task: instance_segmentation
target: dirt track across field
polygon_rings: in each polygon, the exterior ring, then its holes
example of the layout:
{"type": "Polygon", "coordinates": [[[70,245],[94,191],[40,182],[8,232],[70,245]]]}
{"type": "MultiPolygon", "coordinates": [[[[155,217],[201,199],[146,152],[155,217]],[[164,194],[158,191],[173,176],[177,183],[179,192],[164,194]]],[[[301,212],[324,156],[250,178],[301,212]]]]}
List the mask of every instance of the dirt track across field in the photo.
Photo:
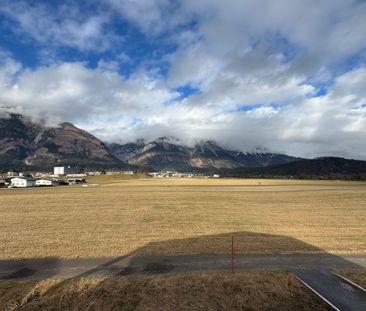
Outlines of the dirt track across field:
{"type": "MultiPolygon", "coordinates": [[[[17,260],[6,260],[0,261],[0,279],[5,280],[37,280],[49,278],[63,279],[80,276],[85,277],[125,275],[139,275],[158,274],[170,272],[215,271],[231,271],[231,257],[226,255],[183,255],[181,256],[146,256],[142,257],[126,256],[110,258],[80,259],[59,259],[55,258],[41,259],[17,260]]],[[[338,256],[327,254],[290,254],[288,255],[244,255],[236,256],[235,261],[235,267],[236,271],[245,270],[290,271],[298,269],[317,268],[328,269],[353,269],[366,268],[366,255],[356,255],[338,256]]]]}

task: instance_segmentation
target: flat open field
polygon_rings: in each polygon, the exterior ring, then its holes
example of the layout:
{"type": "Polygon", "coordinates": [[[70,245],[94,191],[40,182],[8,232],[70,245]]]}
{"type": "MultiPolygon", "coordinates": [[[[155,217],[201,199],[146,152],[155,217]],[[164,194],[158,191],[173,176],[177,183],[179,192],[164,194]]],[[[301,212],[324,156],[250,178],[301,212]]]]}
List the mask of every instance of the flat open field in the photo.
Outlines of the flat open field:
{"type": "Polygon", "coordinates": [[[236,232],[236,253],[304,253],[366,254],[366,183],[354,182],[285,180],[193,179],[122,178],[117,176],[90,177],[89,183],[100,183],[95,187],[70,186],[66,187],[22,189],[0,189],[0,259],[53,257],[64,258],[117,256],[128,254],[146,255],[151,254],[221,254],[230,252],[230,233],[236,232]]]}

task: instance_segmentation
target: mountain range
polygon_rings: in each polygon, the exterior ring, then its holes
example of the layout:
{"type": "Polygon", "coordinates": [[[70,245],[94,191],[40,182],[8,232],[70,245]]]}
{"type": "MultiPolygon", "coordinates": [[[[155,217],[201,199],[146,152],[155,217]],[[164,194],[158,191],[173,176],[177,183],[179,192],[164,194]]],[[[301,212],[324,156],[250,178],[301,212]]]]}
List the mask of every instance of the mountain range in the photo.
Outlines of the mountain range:
{"type": "Polygon", "coordinates": [[[246,153],[223,148],[213,141],[199,141],[192,147],[184,145],[180,140],[172,137],[162,137],[150,142],[139,141],[125,144],[106,144],[89,133],[76,127],[70,123],[62,123],[57,127],[48,127],[41,123],[34,122],[30,119],[19,114],[7,114],[0,117],[0,168],[50,168],[56,165],[68,165],[87,168],[95,167],[108,168],[130,168],[143,167],[153,170],[207,171],[221,169],[229,169],[264,166],[287,163],[297,159],[283,154],[272,153],[261,149],[246,153]]]}
{"type": "Polygon", "coordinates": [[[19,114],[9,113],[0,113],[0,169],[37,170],[50,170],[53,166],[68,165],[78,168],[91,169],[137,169],[143,167],[151,171],[155,170],[173,170],[189,172],[219,172],[226,176],[241,177],[296,177],[303,176],[307,178],[327,177],[332,178],[350,177],[358,179],[366,177],[366,161],[350,160],[339,158],[302,159],[283,154],[270,152],[261,147],[252,152],[244,152],[227,149],[212,141],[198,141],[194,146],[187,146],[178,139],[173,137],[162,137],[150,142],[146,142],[142,140],[125,144],[106,144],[94,136],[70,123],[65,122],[56,127],[49,127],[41,122],[35,122],[28,118],[19,114]]]}
{"type": "Polygon", "coordinates": [[[103,142],[87,132],[80,129],[69,123],[63,123],[56,127],[47,127],[40,123],[33,122],[28,118],[18,114],[9,114],[0,116],[0,168],[5,169],[22,169],[26,168],[43,169],[48,169],[54,166],[61,165],[69,165],[79,167],[88,167],[99,166],[103,167],[126,166],[113,156],[103,142]]]}
{"type": "Polygon", "coordinates": [[[147,167],[156,170],[177,170],[186,171],[205,170],[232,169],[246,167],[259,167],[271,165],[287,163],[296,160],[296,158],[282,154],[274,153],[262,150],[244,153],[223,148],[213,141],[201,141],[197,143],[192,147],[184,145],[180,140],[173,137],[161,137],[151,142],[145,143],[142,141],[122,145],[116,144],[112,144],[108,146],[111,153],[122,161],[126,162],[131,165],[147,167]]]}

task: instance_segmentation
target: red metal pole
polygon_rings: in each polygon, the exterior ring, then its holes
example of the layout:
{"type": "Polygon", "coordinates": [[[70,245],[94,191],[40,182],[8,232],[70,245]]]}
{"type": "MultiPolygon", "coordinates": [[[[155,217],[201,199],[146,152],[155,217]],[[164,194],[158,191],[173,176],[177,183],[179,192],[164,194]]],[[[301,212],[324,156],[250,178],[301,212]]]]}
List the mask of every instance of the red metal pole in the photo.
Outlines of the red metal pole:
{"type": "Polygon", "coordinates": [[[232,233],[231,237],[232,247],[232,273],[234,273],[234,256],[235,252],[234,245],[234,236],[232,233]]]}

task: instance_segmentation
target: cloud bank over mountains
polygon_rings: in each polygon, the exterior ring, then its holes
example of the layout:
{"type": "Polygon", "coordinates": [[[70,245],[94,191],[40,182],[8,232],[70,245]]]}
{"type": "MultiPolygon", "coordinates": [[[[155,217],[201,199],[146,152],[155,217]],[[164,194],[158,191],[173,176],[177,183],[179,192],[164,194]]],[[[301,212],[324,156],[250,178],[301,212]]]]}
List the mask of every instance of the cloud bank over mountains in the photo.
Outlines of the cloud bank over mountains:
{"type": "Polygon", "coordinates": [[[196,139],[212,139],[229,148],[248,151],[260,146],[298,156],[313,156],[334,155],[366,159],[366,40],[366,2],[346,0],[318,1],[269,1],[233,0],[225,1],[113,0],[80,2],[70,1],[55,6],[46,1],[33,4],[29,1],[0,1],[1,31],[3,35],[0,41],[0,106],[54,124],[63,121],[69,121],[109,142],[126,142],[141,138],[151,140],[161,136],[176,136],[189,143],[196,139]]]}

